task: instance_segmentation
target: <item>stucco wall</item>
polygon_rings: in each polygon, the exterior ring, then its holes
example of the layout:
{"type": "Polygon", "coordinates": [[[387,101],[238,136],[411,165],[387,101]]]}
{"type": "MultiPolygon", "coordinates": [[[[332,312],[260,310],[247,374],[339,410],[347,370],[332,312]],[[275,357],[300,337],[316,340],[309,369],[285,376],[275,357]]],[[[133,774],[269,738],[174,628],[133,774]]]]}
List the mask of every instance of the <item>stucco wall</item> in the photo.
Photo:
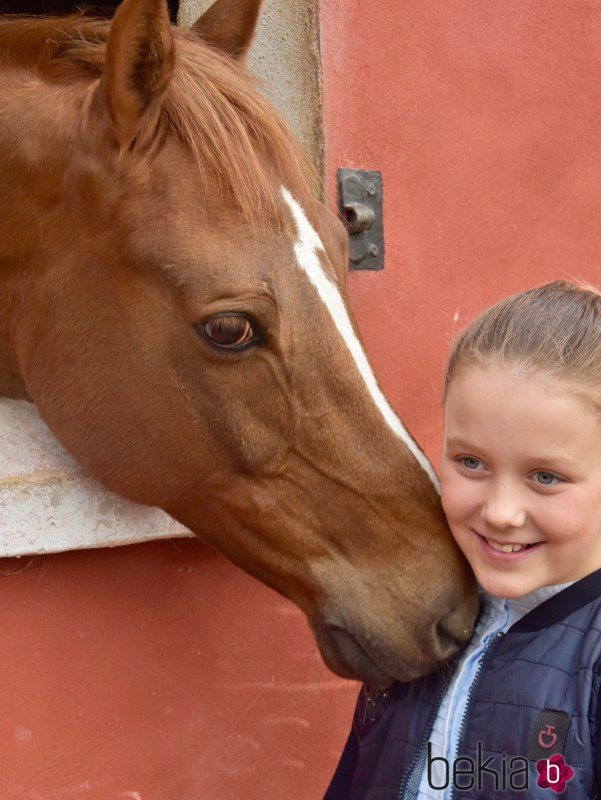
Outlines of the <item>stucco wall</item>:
{"type": "MultiPolygon", "coordinates": [[[[250,68],[260,80],[266,95],[280,112],[321,173],[323,150],[321,116],[321,97],[319,55],[319,25],[318,0],[266,0],[249,60],[250,68]]],[[[212,4],[212,0],[183,0],[180,5],[178,23],[185,26],[193,23],[198,16],[212,4]]]]}
{"type": "Polygon", "coordinates": [[[191,535],[189,531],[160,510],[135,504],[107,491],[84,472],[54,437],[32,403],[0,398],[0,557],[40,554],[83,548],[123,545],[153,539],[176,538],[191,535]]]}
{"type": "Polygon", "coordinates": [[[290,603],[246,575],[195,540],[147,543],[110,550],[82,550],[27,559],[0,559],[0,708],[0,797],[7,800],[320,800],[335,756],[329,743],[337,740],[347,683],[330,674],[321,662],[303,614],[290,603]]]}
{"type": "Polygon", "coordinates": [[[404,2],[323,0],[321,17],[326,177],[332,191],[337,166],[382,169],[384,185],[384,224],[387,258],[386,270],[376,273],[354,273],[349,276],[350,294],[370,356],[387,396],[437,464],[442,432],[441,394],[445,357],[454,335],[481,309],[506,294],[555,278],[577,276],[601,285],[601,17],[598,6],[542,0],[484,3],[479,0],[408,0],[404,2]]]}

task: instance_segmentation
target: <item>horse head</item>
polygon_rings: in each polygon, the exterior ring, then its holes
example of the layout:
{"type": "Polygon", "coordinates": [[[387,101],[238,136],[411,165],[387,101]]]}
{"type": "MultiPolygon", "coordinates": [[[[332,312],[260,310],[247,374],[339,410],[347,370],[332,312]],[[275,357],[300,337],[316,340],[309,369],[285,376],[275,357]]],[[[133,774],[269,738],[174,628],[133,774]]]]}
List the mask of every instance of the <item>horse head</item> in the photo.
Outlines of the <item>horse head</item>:
{"type": "Polygon", "coordinates": [[[307,614],[325,662],[339,674],[381,685],[418,676],[445,661],[470,635],[476,609],[474,584],[445,524],[432,468],[384,397],[363,351],[345,290],[346,233],[335,217],[311,195],[309,168],[278,115],[255,89],[246,71],[245,56],[259,15],[259,0],[218,0],[189,31],[170,27],[164,0],[124,0],[111,24],[78,18],[0,22],[0,295],[5,312],[0,322],[0,394],[31,399],[58,438],[90,474],[111,490],[137,502],[161,507],[236,564],[290,599],[307,614]]]}

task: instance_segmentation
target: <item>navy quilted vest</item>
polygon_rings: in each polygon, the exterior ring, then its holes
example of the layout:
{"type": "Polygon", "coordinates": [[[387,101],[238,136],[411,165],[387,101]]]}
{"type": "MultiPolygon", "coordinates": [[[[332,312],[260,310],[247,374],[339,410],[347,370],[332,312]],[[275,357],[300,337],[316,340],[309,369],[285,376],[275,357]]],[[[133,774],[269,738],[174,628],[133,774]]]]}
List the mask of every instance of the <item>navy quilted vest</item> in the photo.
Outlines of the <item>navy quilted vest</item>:
{"type": "MultiPolygon", "coordinates": [[[[505,800],[515,798],[582,800],[601,799],[601,759],[599,755],[601,658],[601,570],[597,570],[542,603],[491,642],[471,691],[457,753],[468,759],[457,763],[455,781],[449,764],[449,779],[453,789],[453,800],[505,800]],[[539,785],[540,773],[559,754],[574,773],[561,794],[539,785]]],[[[412,800],[416,799],[423,766],[427,761],[427,740],[439,703],[452,675],[452,668],[406,684],[394,684],[385,692],[361,691],[354,716],[353,727],[339,765],[324,800],[412,800]]]]}

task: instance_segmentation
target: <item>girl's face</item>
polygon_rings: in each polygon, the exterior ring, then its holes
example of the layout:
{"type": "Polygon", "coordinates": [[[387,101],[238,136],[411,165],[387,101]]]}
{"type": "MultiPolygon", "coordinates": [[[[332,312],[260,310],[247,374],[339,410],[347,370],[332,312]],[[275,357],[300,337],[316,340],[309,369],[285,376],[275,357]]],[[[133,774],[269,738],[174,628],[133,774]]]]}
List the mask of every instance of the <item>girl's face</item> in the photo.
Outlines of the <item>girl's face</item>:
{"type": "Polygon", "coordinates": [[[532,375],[504,365],[492,364],[485,367],[471,366],[459,372],[448,388],[445,412],[445,439],[441,470],[442,502],[453,536],[468,560],[480,584],[488,593],[500,597],[519,597],[541,587],[576,580],[601,567],[601,420],[572,385],[541,373],[532,375]]]}

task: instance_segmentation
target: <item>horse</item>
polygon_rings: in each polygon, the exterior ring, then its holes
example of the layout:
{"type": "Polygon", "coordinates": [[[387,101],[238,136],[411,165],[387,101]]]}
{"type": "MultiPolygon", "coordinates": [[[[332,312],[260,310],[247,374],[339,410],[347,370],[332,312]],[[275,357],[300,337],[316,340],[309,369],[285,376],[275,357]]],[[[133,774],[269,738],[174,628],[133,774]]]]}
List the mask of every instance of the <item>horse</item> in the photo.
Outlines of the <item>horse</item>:
{"type": "Polygon", "coordinates": [[[432,467],[382,394],[362,347],[345,288],[348,243],[343,225],[316,197],[312,172],[297,142],[254,84],[245,63],[260,13],[261,0],[217,0],[189,30],[170,26],[165,0],[123,0],[111,22],[78,16],[39,19],[3,17],[0,29],[0,396],[32,401],[56,437],[87,472],[111,491],[138,503],[160,507],[241,568],[293,601],[307,616],[325,664],[337,674],[380,687],[436,669],[469,639],[478,605],[473,579],[446,526],[432,467]]]}

